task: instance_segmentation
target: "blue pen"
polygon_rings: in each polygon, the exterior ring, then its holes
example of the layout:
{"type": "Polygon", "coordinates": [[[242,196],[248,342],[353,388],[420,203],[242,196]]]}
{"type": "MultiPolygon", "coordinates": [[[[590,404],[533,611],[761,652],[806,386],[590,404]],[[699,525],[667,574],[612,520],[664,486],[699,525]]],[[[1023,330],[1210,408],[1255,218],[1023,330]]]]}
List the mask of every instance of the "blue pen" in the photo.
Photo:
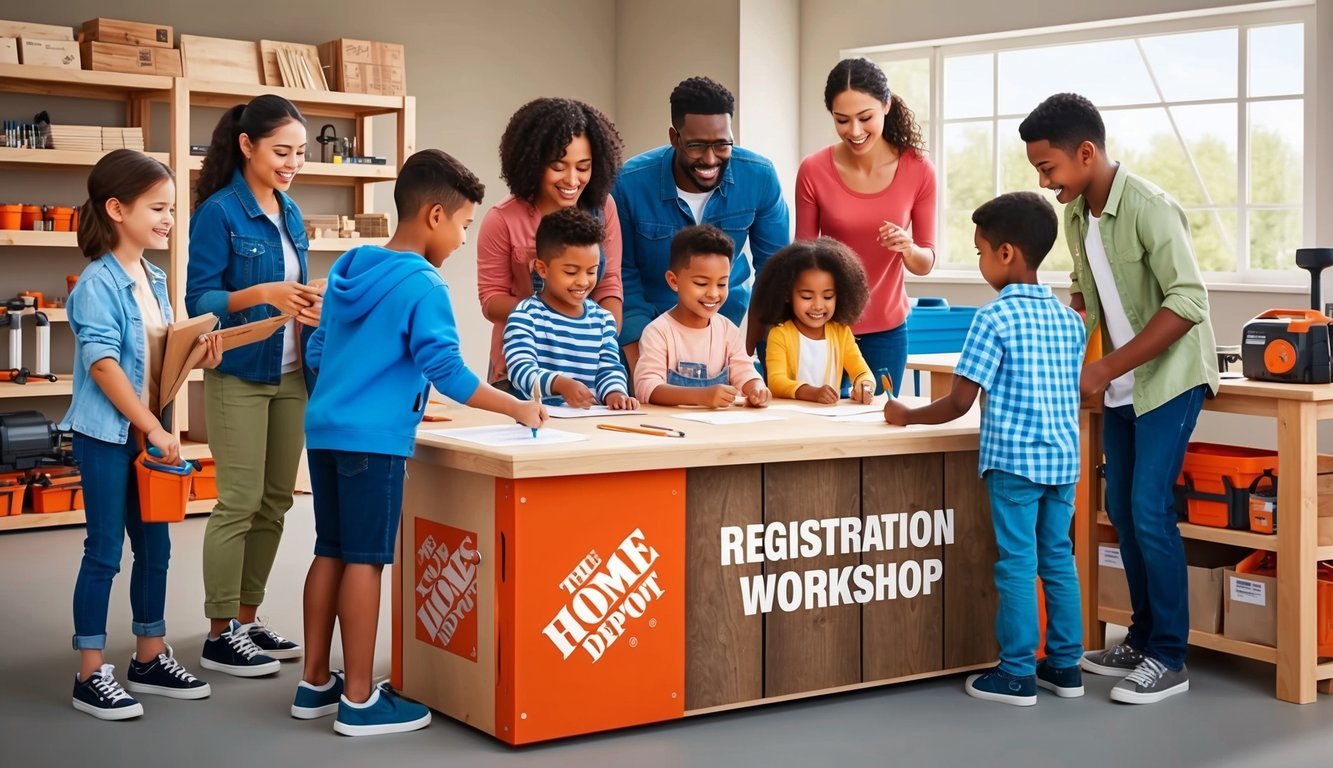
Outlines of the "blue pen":
{"type": "MultiPolygon", "coordinates": [[[[533,401],[540,405],[541,401],[540,394],[540,384],[538,378],[534,378],[533,391],[533,401]]],[[[537,428],[533,427],[531,430],[533,439],[537,439],[537,428]]]]}

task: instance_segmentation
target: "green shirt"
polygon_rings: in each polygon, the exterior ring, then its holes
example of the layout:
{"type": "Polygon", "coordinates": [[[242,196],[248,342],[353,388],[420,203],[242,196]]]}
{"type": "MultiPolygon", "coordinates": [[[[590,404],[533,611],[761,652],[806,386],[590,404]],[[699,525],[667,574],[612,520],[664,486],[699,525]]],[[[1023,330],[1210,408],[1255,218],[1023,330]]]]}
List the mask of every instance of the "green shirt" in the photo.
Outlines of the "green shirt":
{"type": "MultiPolygon", "coordinates": [[[[1181,207],[1161,189],[1121,168],[1117,170],[1105,207],[1099,219],[1099,229],[1115,285],[1133,331],[1137,336],[1159,309],[1166,308],[1195,326],[1158,356],[1135,369],[1133,403],[1136,416],[1147,413],[1200,384],[1207,384],[1214,394],[1219,386],[1215,341],[1209,317],[1208,297],[1191,245],[1187,219],[1181,207]]],[[[1082,195],[1065,207],[1064,216],[1067,240],[1074,264],[1070,292],[1084,294],[1087,331],[1101,325],[1099,291],[1111,290],[1112,286],[1097,286],[1088,263],[1085,245],[1088,229],[1086,200],[1082,195]]],[[[1102,340],[1106,351],[1112,347],[1103,325],[1102,340]]]]}

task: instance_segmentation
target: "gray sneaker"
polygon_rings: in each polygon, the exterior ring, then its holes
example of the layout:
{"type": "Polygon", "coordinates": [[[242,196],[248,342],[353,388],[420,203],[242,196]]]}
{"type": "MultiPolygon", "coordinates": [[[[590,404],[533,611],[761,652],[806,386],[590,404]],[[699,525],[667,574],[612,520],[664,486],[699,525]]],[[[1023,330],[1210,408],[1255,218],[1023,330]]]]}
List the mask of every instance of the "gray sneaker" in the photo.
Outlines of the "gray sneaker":
{"type": "Polygon", "coordinates": [[[1083,656],[1080,666],[1084,671],[1095,674],[1123,678],[1135,670],[1144,659],[1142,654],[1127,644],[1122,643],[1102,650],[1090,651],[1083,656]]]}
{"type": "Polygon", "coordinates": [[[1154,703],[1174,695],[1188,691],[1189,687],[1188,671],[1184,666],[1178,671],[1172,671],[1153,658],[1144,658],[1141,664],[1132,672],[1112,688],[1110,698],[1114,701],[1132,704],[1141,704],[1154,703]]]}

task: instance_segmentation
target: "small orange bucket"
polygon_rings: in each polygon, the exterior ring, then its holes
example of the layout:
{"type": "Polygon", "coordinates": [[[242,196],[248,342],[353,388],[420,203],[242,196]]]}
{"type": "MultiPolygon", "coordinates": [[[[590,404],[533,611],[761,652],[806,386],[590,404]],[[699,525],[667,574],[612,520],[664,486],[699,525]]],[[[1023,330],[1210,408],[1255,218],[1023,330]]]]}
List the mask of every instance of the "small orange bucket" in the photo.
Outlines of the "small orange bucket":
{"type": "Polygon", "coordinates": [[[175,467],[166,464],[146,450],[140,454],[135,463],[141,518],[144,522],[181,522],[184,518],[190,495],[192,478],[198,467],[188,460],[175,467]]]}
{"type": "Polygon", "coordinates": [[[48,209],[47,215],[53,223],[52,227],[53,231],[66,232],[72,231],[72,225],[75,214],[75,209],[70,207],[59,206],[55,206],[48,209]]]}
{"type": "Polygon", "coordinates": [[[34,205],[23,205],[21,208],[21,229],[26,230],[33,230],[36,223],[43,221],[41,207],[34,205]]]}
{"type": "Polygon", "coordinates": [[[22,228],[22,206],[18,204],[0,204],[0,229],[7,230],[18,230],[22,228]]]}

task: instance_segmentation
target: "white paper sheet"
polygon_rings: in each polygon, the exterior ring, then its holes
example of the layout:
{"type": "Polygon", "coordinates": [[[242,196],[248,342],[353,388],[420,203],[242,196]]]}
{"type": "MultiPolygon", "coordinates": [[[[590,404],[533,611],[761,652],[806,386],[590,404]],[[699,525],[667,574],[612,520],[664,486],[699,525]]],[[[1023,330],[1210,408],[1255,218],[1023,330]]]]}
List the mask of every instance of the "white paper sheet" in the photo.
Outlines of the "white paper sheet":
{"type": "Polygon", "coordinates": [[[551,418],[565,419],[633,415],[645,415],[646,411],[638,410],[613,410],[603,405],[593,405],[588,409],[572,408],[574,407],[548,405],[546,407],[548,414],[551,418]]]}
{"type": "Polygon", "coordinates": [[[675,418],[716,425],[727,425],[764,422],[768,421],[785,420],[785,416],[779,414],[761,410],[722,410],[720,411],[691,411],[673,414],[671,415],[675,418]]]}
{"type": "Polygon", "coordinates": [[[539,429],[535,438],[530,428],[516,424],[511,425],[491,426],[451,429],[438,429],[428,430],[424,433],[490,447],[516,447],[550,445],[585,441],[589,439],[587,435],[550,428],[539,429]]]}
{"type": "Polygon", "coordinates": [[[870,404],[864,404],[844,401],[831,405],[781,403],[770,406],[775,409],[789,410],[812,415],[830,417],[840,417],[853,416],[870,413],[882,413],[884,406],[884,397],[874,398],[870,404]]]}

